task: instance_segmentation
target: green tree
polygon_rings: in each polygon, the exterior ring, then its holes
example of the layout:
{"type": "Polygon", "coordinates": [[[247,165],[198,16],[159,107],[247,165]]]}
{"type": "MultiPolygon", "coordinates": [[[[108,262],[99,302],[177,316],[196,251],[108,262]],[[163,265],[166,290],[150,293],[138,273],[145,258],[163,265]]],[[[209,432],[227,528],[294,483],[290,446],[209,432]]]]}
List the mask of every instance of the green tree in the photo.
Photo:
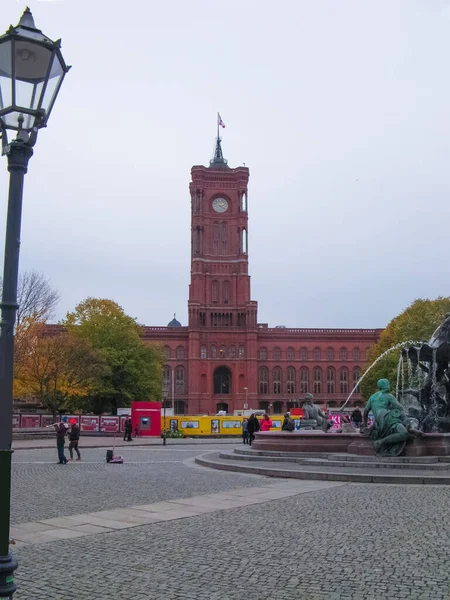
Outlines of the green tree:
{"type": "Polygon", "coordinates": [[[88,298],[76,306],[75,310],[67,315],[63,324],[70,333],[88,341],[97,352],[102,356],[109,368],[108,374],[100,379],[94,387],[86,400],[88,406],[98,413],[110,408],[115,412],[118,407],[126,407],[134,400],[160,400],[162,389],[162,371],[163,355],[161,346],[144,344],[140,336],[140,328],[135,319],[125,314],[124,310],[115,302],[107,299],[88,298]]]}
{"type": "MultiPolygon", "coordinates": [[[[402,342],[409,341],[428,341],[435,330],[450,310],[450,298],[439,297],[435,300],[419,299],[415,301],[399,315],[391,321],[381,335],[378,343],[371,348],[368,358],[368,365],[372,364],[385,351],[402,342]]],[[[386,378],[390,380],[392,388],[396,387],[397,369],[400,352],[400,348],[389,353],[378,362],[366,376],[360,386],[362,395],[367,399],[376,389],[376,382],[381,378],[386,378]]]]}

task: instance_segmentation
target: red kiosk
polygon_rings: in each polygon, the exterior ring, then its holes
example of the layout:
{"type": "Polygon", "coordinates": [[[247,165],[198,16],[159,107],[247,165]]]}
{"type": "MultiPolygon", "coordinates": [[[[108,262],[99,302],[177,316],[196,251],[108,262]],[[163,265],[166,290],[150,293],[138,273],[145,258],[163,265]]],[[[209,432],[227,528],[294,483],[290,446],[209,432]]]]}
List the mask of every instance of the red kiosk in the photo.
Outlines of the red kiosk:
{"type": "Polygon", "coordinates": [[[131,408],[132,430],[134,435],[137,426],[139,434],[142,437],[153,436],[161,437],[161,403],[157,402],[151,402],[137,401],[131,403],[131,408]]]}

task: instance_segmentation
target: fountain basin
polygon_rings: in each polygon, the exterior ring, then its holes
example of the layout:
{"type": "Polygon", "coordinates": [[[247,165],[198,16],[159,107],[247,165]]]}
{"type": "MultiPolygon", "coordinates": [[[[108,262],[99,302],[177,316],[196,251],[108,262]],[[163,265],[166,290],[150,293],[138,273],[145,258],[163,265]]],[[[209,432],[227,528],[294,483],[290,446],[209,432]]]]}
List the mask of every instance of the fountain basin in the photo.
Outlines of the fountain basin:
{"type": "MultiPolygon", "coordinates": [[[[259,451],[266,451],[308,453],[312,452],[323,453],[346,453],[364,456],[376,456],[370,437],[357,433],[327,433],[320,431],[274,432],[258,432],[252,445],[252,449],[259,451]]],[[[450,433],[431,433],[412,438],[408,442],[402,456],[411,457],[436,456],[450,456],[450,433]]]]}

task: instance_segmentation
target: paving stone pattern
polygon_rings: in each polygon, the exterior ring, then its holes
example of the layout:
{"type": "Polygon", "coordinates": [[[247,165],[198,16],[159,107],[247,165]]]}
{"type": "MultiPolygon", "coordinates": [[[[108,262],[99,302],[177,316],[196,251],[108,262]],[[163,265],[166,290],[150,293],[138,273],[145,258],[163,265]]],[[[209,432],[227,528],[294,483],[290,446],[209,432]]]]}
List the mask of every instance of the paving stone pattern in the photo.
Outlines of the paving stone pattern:
{"type": "MultiPolygon", "coordinates": [[[[448,564],[450,529],[450,488],[442,486],[407,486],[366,484],[345,484],[253,505],[97,535],[19,548],[17,554],[20,566],[17,576],[19,589],[14,598],[20,600],[277,600],[448,600],[450,596],[450,571],[448,564]]],[[[205,470],[205,475],[220,478],[219,487],[234,489],[236,475],[205,470]]],[[[187,487],[198,471],[180,463],[177,473],[187,487]]],[[[246,487],[245,476],[238,476],[240,487],[246,487]]],[[[251,478],[250,486],[254,488],[259,478],[251,478]]],[[[267,479],[261,478],[261,484],[267,485],[267,479]]]]}

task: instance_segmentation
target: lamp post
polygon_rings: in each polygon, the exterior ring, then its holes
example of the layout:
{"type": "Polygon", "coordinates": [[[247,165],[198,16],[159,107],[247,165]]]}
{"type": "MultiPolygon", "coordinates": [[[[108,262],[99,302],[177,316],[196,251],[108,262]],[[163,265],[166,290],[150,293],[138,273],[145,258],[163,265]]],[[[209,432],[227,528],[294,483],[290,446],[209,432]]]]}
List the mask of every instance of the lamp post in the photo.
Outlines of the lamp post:
{"type": "Polygon", "coordinates": [[[244,387],[243,389],[245,392],[245,409],[248,409],[248,387],[244,387]]]}
{"type": "Polygon", "coordinates": [[[0,480],[2,484],[2,492],[0,496],[0,598],[11,598],[16,589],[14,573],[18,563],[9,551],[12,432],[14,337],[14,330],[17,307],[17,289],[24,176],[36,142],[39,129],[45,127],[64,78],[69,68],[65,63],[60,50],[61,40],[54,42],[36,28],[31,12],[27,7],[18,25],[9,29],[0,39],[0,132],[2,143],[2,155],[6,155],[10,174],[6,230],[0,329],[0,480]],[[16,133],[15,139],[8,143],[8,131],[16,133]]]}

